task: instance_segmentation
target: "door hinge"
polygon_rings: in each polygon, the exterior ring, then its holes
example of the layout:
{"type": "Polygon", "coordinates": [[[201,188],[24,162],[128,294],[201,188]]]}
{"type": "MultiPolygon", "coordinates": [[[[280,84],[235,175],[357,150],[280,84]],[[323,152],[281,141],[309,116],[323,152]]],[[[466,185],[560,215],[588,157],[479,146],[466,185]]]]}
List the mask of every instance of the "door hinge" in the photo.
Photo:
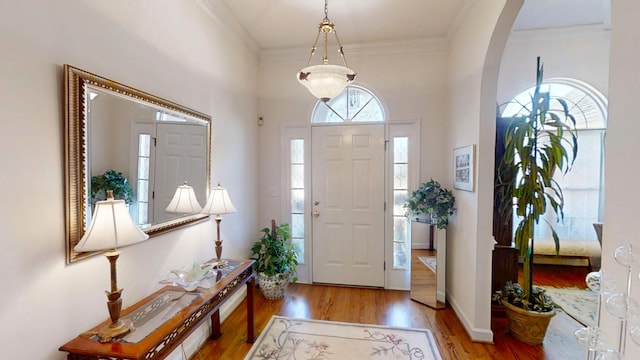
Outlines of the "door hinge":
{"type": "Polygon", "coordinates": [[[151,138],[153,139],[153,146],[156,147],[157,145],[157,138],[153,137],[155,138],[151,138]]]}
{"type": "Polygon", "coordinates": [[[384,151],[387,151],[387,146],[390,141],[389,140],[385,140],[384,143],[384,151]]]}
{"type": "Polygon", "coordinates": [[[386,271],[386,262],[387,261],[383,262],[383,270],[386,271]]]}

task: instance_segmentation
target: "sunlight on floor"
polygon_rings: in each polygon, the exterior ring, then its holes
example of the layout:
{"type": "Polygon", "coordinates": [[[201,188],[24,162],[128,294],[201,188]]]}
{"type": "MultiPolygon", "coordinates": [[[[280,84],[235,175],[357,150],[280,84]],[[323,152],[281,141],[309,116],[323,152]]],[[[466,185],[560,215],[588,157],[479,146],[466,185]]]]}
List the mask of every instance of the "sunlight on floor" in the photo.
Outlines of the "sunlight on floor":
{"type": "Polygon", "coordinates": [[[406,304],[394,304],[389,307],[388,311],[385,315],[385,325],[391,326],[406,327],[412,327],[411,320],[409,314],[406,310],[406,304]]]}
{"type": "Polygon", "coordinates": [[[292,297],[288,302],[286,308],[286,316],[297,318],[310,318],[310,313],[308,304],[303,298],[292,297]]]}

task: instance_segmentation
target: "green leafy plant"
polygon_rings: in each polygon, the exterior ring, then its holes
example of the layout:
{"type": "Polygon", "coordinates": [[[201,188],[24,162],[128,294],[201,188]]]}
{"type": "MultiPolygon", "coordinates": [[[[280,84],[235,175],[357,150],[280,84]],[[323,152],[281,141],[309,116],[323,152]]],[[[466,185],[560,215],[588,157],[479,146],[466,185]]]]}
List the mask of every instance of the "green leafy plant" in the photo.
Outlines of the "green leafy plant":
{"type": "Polygon", "coordinates": [[[443,229],[447,227],[448,223],[448,217],[454,213],[455,209],[455,198],[450,190],[442,187],[438,181],[431,179],[427,183],[423,183],[418,189],[417,188],[405,202],[403,207],[407,209],[407,216],[423,214],[431,215],[438,229],[443,229]]]}
{"type": "Polygon", "coordinates": [[[91,196],[94,201],[105,200],[107,196],[106,195],[107,190],[113,190],[114,199],[123,199],[127,204],[131,204],[133,201],[133,191],[126,177],[120,172],[111,169],[100,175],[92,176],[91,181],[91,196]]]}
{"type": "Polygon", "coordinates": [[[285,223],[277,225],[274,219],[271,222],[271,228],[266,227],[261,230],[262,235],[259,240],[252,246],[251,250],[256,260],[256,272],[263,273],[268,276],[274,276],[280,274],[288,274],[293,277],[291,281],[296,282],[298,278],[294,276],[298,263],[295,247],[291,240],[291,234],[289,224],[285,223]]]}
{"type": "Polygon", "coordinates": [[[548,312],[554,310],[557,306],[543,288],[537,286],[533,286],[531,292],[531,296],[525,296],[525,292],[521,285],[517,283],[507,282],[503,289],[495,293],[492,299],[498,305],[502,299],[517,307],[527,310],[539,312],[548,312]]]}
{"type": "Polygon", "coordinates": [[[577,135],[575,131],[575,118],[570,114],[566,102],[561,99],[550,99],[549,94],[540,91],[543,77],[543,68],[538,57],[536,85],[530,108],[525,108],[525,115],[515,117],[507,127],[505,138],[505,153],[498,173],[511,174],[515,177],[499,178],[498,186],[511,190],[511,198],[515,199],[515,206],[505,206],[503,215],[505,219],[511,216],[514,209],[518,217],[514,238],[515,245],[524,261],[522,292],[514,292],[514,288],[503,289],[503,298],[515,306],[536,308],[547,308],[536,304],[540,299],[533,287],[533,251],[535,239],[535,227],[541,220],[549,226],[558,254],[560,247],[559,238],[552,224],[542,216],[551,208],[554,212],[558,221],[563,221],[564,198],[562,188],[554,178],[556,172],[566,173],[570,170],[578,151],[577,135]]]}

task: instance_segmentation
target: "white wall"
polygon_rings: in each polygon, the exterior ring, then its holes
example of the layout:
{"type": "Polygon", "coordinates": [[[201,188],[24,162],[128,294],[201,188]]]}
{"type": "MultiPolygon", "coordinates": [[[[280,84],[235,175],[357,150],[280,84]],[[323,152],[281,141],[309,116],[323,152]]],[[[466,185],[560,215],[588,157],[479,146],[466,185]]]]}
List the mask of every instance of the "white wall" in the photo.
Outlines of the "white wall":
{"type": "Polygon", "coordinates": [[[536,59],[539,55],[544,65],[544,78],[563,77],[581,80],[593,86],[606,96],[608,92],[610,32],[599,25],[585,26],[512,32],[509,37],[501,63],[498,87],[498,104],[505,103],[521,92],[535,85],[536,59]]]}
{"type": "MultiPolygon", "coordinates": [[[[452,225],[448,229],[447,266],[447,298],[473,340],[492,342],[490,311],[491,271],[491,251],[493,247],[492,226],[494,150],[495,132],[495,104],[499,64],[508,33],[523,0],[493,0],[473,3],[451,41],[450,64],[449,118],[450,126],[448,150],[472,144],[476,144],[476,175],[474,192],[455,190],[457,209],[452,225]]],[[[447,186],[453,186],[451,162],[448,168],[447,186]]]]}
{"type": "MultiPolygon", "coordinates": [[[[640,223],[637,218],[637,205],[640,201],[640,193],[635,190],[635,181],[640,175],[640,169],[634,165],[637,161],[632,157],[629,162],[629,154],[636,154],[640,152],[640,144],[637,139],[640,132],[640,123],[638,119],[638,99],[640,99],[640,72],[637,67],[640,62],[640,22],[640,3],[621,0],[612,0],[612,24],[609,81],[609,119],[607,135],[605,200],[605,210],[603,234],[603,250],[602,267],[605,273],[614,277],[620,291],[626,287],[627,269],[616,262],[613,257],[614,249],[621,245],[631,244],[636,250],[640,248],[640,223]]],[[[618,334],[619,322],[603,309],[601,326],[605,329],[606,339],[604,344],[608,347],[616,347],[618,334]]],[[[640,303],[640,286],[637,275],[638,265],[633,268],[631,297],[640,303]]],[[[627,337],[627,350],[625,359],[636,359],[640,347],[627,337]]]]}
{"type": "MultiPolygon", "coordinates": [[[[101,256],[65,266],[64,165],[64,125],[62,64],[67,63],[209,114],[213,117],[212,180],[227,186],[238,212],[224,217],[222,228],[226,256],[246,257],[258,230],[257,214],[253,205],[257,196],[257,58],[206,15],[194,1],[131,1],[105,2],[88,0],[28,1],[3,2],[0,14],[0,107],[3,113],[0,129],[3,139],[0,143],[0,240],[2,244],[0,260],[4,291],[0,301],[2,357],[9,359],[64,359],[66,354],[56,351],[60,345],[108,317],[104,292],[109,286],[108,262],[101,256]]],[[[167,234],[124,249],[118,262],[119,284],[122,288],[125,307],[155,291],[168,270],[213,257],[214,222],[210,221],[167,234]]]]}

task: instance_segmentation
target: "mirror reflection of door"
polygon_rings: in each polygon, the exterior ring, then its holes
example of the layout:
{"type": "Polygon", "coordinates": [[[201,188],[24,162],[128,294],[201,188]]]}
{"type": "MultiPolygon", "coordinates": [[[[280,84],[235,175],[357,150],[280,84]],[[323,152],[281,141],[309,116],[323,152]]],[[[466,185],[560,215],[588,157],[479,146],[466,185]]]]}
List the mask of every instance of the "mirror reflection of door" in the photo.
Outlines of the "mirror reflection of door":
{"type": "Polygon", "coordinates": [[[348,285],[384,287],[384,125],[352,125],[350,126],[321,126],[312,128],[312,191],[313,227],[312,233],[313,263],[312,282],[348,285]]]}
{"type": "Polygon", "coordinates": [[[183,124],[158,123],[156,130],[155,162],[156,166],[154,184],[155,193],[153,197],[153,222],[157,223],[167,221],[186,214],[179,214],[167,213],[165,209],[171,200],[178,186],[186,182],[193,188],[199,203],[204,206],[206,199],[206,161],[207,139],[206,130],[203,126],[183,124]]]}
{"type": "Polygon", "coordinates": [[[413,300],[437,309],[444,308],[446,303],[445,290],[446,249],[445,236],[445,230],[438,230],[435,225],[429,224],[425,222],[412,221],[411,226],[411,274],[410,297],[413,300]]]}
{"type": "MultiPolygon", "coordinates": [[[[89,87],[88,115],[89,113],[88,142],[92,145],[88,148],[90,176],[102,174],[110,169],[120,172],[127,178],[133,190],[134,201],[128,206],[132,217],[140,227],[145,228],[189,214],[166,213],[164,210],[169,203],[177,187],[186,181],[193,187],[199,202],[203,205],[206,201],[207,177],[207,155],[208,127],[204,121],[165,111],[133,101],[98,88],[89,87]]],[[[87,222],[90,223],[91,212],[89,208],[87,222]]]]}

